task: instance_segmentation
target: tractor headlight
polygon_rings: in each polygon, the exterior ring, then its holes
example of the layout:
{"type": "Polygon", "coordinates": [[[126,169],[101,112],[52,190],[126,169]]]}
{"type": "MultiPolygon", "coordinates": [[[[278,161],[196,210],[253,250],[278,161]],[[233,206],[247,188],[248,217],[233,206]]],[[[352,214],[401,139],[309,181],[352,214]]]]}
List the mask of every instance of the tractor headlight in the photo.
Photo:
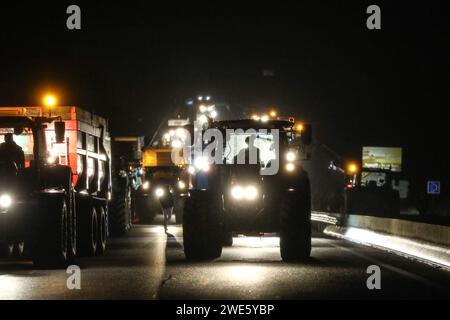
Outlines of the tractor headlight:
{"type": "Polygon", "coordinates": [[[290,152],[287,152],[286,156],[286,160],[290,162],[294,162],[296,159],[296,154],[292,151],[288,151],[290,152]]]}
{"type": "Polygon", "coordinates": [[[186,186],[185,182],[181,181],[178,181],[178,187],[180,190],[184,190],[186,187],[186,186]]]}
{"type": "Polygon", "coordinates": [[[50,157],[47,157],[47,163],[52,165],[53,164],[57,163],[56,162],[56,158],[52,156],[48,156],[50,157]]]}
{"type": "Polygon", "coordinates": [[[143,190],[148,190],[150,187],[150,183],[149,181],[145,181],[142,186],[143,190]]]}
{"type": "Polygon", "coordinates": [[[11,196],[7,195],[8,194],[4,194],[0,196],[0,208],[5,209],[9,208],[12,204],[12,200],[11,196]]]}
{"type": "Polygon", "coordinates": [[[194,175],[196,171],[194,166],[189,166],[188,169],[187,168],[189,174],[194,175]]]}
{"type": "Polygon", "coordinates": [[[258,195],[258,189],[254,186],[247,186],[245,187],[237,185],[231,188],[231,196],[236,200],[240,200],[244,199],[247,200],[252,201],[256,199],[258,195]]]}
{"type": "Polygon", "coordinates": [[[159,187],[157,189],[156,187],[155,194],[157,198],[159,198],[163,197],[165,194],[165,192],[163,188],[159,187]]]}
{"type": "Polygon", "coordinates": [[[256,199],[258,195],[258,191],[256,187],[252,186],[247,186],[244,191],[244,195],[245,199],[250,200],[254,200],[256,199]]]}
{"type": "Polygon", "coordinates": [[[286,166],[286,171],[290,173],[295,171],[295,165],[292,163],[287,163],[286,166]]]}
{"type": "Polygon", "coordinates": [[[240,186],[233,186],[231,189],[231,194],[233,198],[237,200],[241,200],[244,196],[244,189],[240,186]]]}

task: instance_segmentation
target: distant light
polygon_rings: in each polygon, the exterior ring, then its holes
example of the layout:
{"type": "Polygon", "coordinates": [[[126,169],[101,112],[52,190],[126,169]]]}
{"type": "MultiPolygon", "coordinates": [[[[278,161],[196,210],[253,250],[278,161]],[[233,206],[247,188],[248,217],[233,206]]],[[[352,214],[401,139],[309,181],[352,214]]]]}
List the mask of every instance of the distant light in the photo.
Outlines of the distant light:
{"type": "Polygon", "coordinates": [[[253,120],[258,121],[260,120],[260,118],[257,114],[253,114],[251,117],[253,120]]]}
{"type": "Polygon", "coordinates": [[[173,141],[172,142],[172,148],[178,149],[182,147],[182,142],[179,140],[175,140],[173,141]]]}
{"type": "Polygon", "coordinates": [[[217,111],[213,110],[212,112],[211,110],[210,116],[211,118],[215,119],[218,115],[217,111]]]}
{"type": "Polygon", "coordinates": [[[188,173],[192,175],[196,174],[195,173],[195,167],[193,166],[189,166],[188,169],[188,173]]]}
{"type": "Polygon", "coordinates": [[[150,182],[149,181],[145,181],[142,186],[144,190],[148,190],[150,187],[150,182]]]}
{"type": "Polygon", "coordinates": [[[176,131],[176,136],[182,140],[186,140],[187,136],[186,130],[181,128],[178,128],[176,131]]]}
{"type": "Polygon", "coordinates": [[[201,101],[203,101],[203,96],[198,96],[198,100],[201,101]]]}
{"type": "Polygon", "coordinates": [[[182,181],[180,181],[182,180],[178,181],[178,186],[180,190],[184,190],[186,188],[186,184],[182,181]]]}
{"type": "Polygon", "coordinates": [[[267,115],[263,115],[262,117],[261,115],[261,120],[262,122],[266,122],[269,121],[269,116],[267,115]]]}
{"type": "Polygon", "coordinates": [[[297,124],[296,127],[296,131],[301,132],[304,130],[304,125],[302,124],[297,124]]]}
{"type": "Polygon", "coordinates": [[[274,118],[277,117],[277,112],[274,110],[273,109],[270,113],[270,117],[274,118]]]}
{"type": "Polygon", "coordinates": [[[210,101],[211,99],[210,95],[209,97],[208,95],[206,98],[206,101],[210,101]]]}
{"type": "Polygon", "coordinates": [[[203,104],[199,106],[199,110],[202,114],[203,113],[207,111],[207,107],[203,104]]]}

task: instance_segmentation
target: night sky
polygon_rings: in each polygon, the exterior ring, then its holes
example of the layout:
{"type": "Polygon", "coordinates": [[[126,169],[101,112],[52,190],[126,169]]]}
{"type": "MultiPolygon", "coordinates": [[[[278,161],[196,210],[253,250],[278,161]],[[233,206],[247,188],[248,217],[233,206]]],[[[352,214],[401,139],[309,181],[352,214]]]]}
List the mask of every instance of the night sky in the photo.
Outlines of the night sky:
{"type": "Polygon", "coordinates": [[[266,107],[274,104],[287,113],[298,115],[314,124],[316,138],[347,158],[359,159],[361,145],[402,146],[405,150],[404,166],[409,175],[444,178],[449,176],[448,136],[448,109],[450,98],[450,20],[442,2],[372,1],[301,1],[270,4],[219,2],[223,5],[173,1],[163,5],[148,1],[99,1],[66,3],[60,0],[54,4],[42,2],[32,4],[2,5],[0,13],[0,105],[35,105],[40,103],[40,94],[47,89],[59,92],[61,104],[81,106],[110,118],[114,134],[151,135],[163,117],[189,97],[205,91],[236,109],[266,107]],[[82,8],[82,31],[66,30],[66,7],[76,3],[82,8]],[[382,9],[382,30],[371,31],[366,28],[366,7],[377,3],[382,9]],[[275,77],[263,77],[263,69],[274,70],[275,77]]]}

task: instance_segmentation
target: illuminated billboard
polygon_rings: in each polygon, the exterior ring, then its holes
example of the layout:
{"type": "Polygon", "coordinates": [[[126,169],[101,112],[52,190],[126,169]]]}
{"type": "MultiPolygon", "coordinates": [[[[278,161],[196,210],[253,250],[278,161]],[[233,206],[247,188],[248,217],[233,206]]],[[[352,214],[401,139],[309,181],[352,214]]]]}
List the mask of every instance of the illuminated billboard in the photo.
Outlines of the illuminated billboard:
{"type": "Polygon", "coordinates": [[[402,148],[375,147],[363,147],[362,164],[363,168],[370,169],[379,169],[390,170],[394,172],[401,172],[402,168],[402,148]]]}

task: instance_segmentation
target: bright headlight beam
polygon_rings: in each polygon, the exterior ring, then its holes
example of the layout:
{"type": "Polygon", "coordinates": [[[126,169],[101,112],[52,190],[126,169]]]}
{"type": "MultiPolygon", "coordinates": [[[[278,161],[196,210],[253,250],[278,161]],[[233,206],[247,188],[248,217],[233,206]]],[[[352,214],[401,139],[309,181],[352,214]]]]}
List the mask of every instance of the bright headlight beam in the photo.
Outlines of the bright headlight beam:
{"type": "Polygon", "coordinates": [[[12,203],[12,199],[11,196],[5,194],[0,196],[0,208],[8,208],[10,207],[12,203]]]}
{"type": "Polygon", "coordinates": [[[179,181],[178,184],[179,189],[184,190],[186,187],[186,185],[183,181],[179,181]]]}
{"type": "Polygon", "coordinates": [[[233,186],[231,190],[231,194],[234,199],[239,200],[243,198],[244,196],[244,189],[240,186],[233,186]]]}
{"type": "Polygon", "coordinates": [[[291,151],[289,151],[286,155],[286,157],[287,161],[291,162],[295,161],[296,157],[295,153],[291,151]]]}
{"type": "Polygon", "coordinates": [[[249,186],[243,187],[238,185],[231,187],[231,196],[236,200],[241,200],[243,199],[251,201],[256,199],[258,195],[258,191],[256,187],[254,186],[249,186]]]}
{"type": "Polygon", "coordinates": [[[258,192],[255,186],[249,186],[245,188],[245,192],[244,195],[247,200],[255,200],[257,198],[258,192]]]}
{"type": "Polygon", "coordinates": [[[295,165],[292,163],[287,163],[286,166],[286,170],[289,172],[293,172],[295,169],[295,165]]]}
{"type": "Polygon", "coordinates": [[[164,196],[165,192],[163,188],[159,187],[155,190],[155,194],[157,198],[160,198],[164,196]]]}

